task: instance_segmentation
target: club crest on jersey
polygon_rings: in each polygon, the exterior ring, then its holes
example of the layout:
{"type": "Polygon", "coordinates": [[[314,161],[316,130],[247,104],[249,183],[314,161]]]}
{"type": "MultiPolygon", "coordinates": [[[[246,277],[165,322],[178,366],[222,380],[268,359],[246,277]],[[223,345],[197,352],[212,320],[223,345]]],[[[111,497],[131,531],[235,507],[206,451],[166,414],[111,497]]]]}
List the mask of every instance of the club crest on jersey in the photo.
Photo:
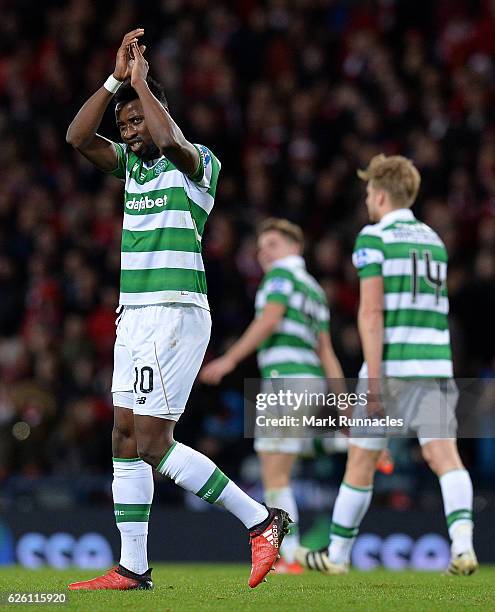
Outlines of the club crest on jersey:
{"type": "Polygon", "coordinates": [[[367,265],[370,261],[369,252],[368,254],[368,249],[362,248],[358,249],[355,253],[355,260],[356,266],[359,270],[360,269],[367,265]]]}
{"type": "Polygon", "coordinates": [[[273,278],[267,282],[266,287],[265,287],[268,293],[282,293],[286,294],[286,293],[290,292],[291,287],[291,283],[288,279],[278,278],[273,278]]]}
{"type": "Polygon", "coordinates": [[[200,145],[200,147],[202,154],[204,165],[205,167],[209,164],[211,160],[211,156],[209,151],[204,145],[200,145]]]}
{"type": "Polygon", "coordinates": [[[157,176],[165,170],[167,164],[166,160],[160,160],[156,165],[154,169],[154,173],[156,177],[157,176]]]}

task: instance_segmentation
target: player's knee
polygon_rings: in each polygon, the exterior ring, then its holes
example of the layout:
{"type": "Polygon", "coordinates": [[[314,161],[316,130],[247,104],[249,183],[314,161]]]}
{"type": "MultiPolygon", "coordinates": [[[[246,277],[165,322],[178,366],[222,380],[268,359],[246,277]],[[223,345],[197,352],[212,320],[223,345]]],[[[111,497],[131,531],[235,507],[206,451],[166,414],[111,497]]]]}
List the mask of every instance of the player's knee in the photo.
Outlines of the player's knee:
{"type": "Polygon", "coordinates": [[[370,486],[373,482],[379,452],[353,448],[349,456],[349,458],[344,479],[347,484],[358,486],[370,486]]]}
{"type": "Polygon", "coordinates": [[[164,444],[159,444],[154,440],[138,438],[137,443],[137,449],[138,455],[141,459],[155,468],[159,465],[163,458],[170,449],[173,443],[173,440],[164,444]]]}
{"type": "Polygon", "coordinates": [[[268,474],[264,474],[263,479],[264,489],[283,489],[289,486],[290,482],[290,475],[283,473],[277,474],[272,473],[268,474]]]}
{"type": "Polygon", "coordinates": [[[374,471],[379,453],[380,452],[374,451],[370,451],[366,449],[359,449],[358,452],[353,451],[350,455],[349,465],[351,469],[368,472],[372,473],[374,471]]]}
{"type": "Polygon", "coordinates": [[[114,456],[127,456],[127,451],[130,446],[135,446],[134,432],[132,427],[123,424],[115,423],[112,432],[112,445],[114,456]]]}
{"type": "Polygon", "coordinates": [[[157,456],[152,444],[147,443],[146,441],[138,440],[137,447],[138,455],[141,459],[155,468],[157,467],[160,461],[157,456]]]}
{"type": "Polygon", "coordinates": [[[442,463],[441,459],[435,449],[428,444],[422,447],[422,454],[424,459],[434,473],[438,474],[441,470],[442,463]]]}

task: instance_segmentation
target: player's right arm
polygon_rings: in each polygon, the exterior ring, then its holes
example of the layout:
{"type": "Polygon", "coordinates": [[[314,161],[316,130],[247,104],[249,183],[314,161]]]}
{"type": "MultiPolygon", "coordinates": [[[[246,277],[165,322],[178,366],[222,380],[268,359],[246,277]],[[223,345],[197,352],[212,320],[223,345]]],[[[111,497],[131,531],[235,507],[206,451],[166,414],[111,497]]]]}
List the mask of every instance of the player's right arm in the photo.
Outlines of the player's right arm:
{"type": "Polygon", "coordinates": [[[363,352],[364,360],[367,365],[369,390],[374,394],[379,394],[382,365],[384,333],[384,286],[382,272],[382,266],[384,259],[384,248],[382,238],[369,226],[362,230],[357,239],[353,255],[353,262],[358,271],[360,282],[360,300],[358,314],[358,326],[363,352]]]}
{"type": "MultiPolygon", "coordinates": [[[[101,170],[108,172],[114,171],[118,165],[118,155],[113,143],[97,133],[105,112],[114,94],[102,86],[86,101],[69,126],[65,140],[70,144],[101,170]]],[[[132,31],[125,35],[117,52],[116,63],[113,75],[116,80],[123,81],[130,76],[131,68],[129,64],[129,46],[136,41],[144,34],[144,30],[140,28],[132,31]]]]}
{"type": "Polygon", "coordinates": [[[384,321],[383,313],[384,305],[384,296],[383,279],[380,275],[375,277],[362,278],[360,282],[360,303],[358,313],[358,327],[361,339],[364,359],[366,362],[368,370],[368,375],[370,387],[381,378],[381,371],[383,351],[384,321]]]}
{"type": "Polygon", "coordinates": [[[210,384],[219,384],[224,376],[234,370],[237,365],[256,350],[262,343],[272,335],[282,320],[286,310],[285,306],[279,303],[272,302],[266,304],[261,313],[248,327],[241,337],[232,345],[224,355],[214,360],[205,366],[200,373],[200,380],[205,383],[210,384]]]}
{"type": "Polygon", "coordinates": [[[288,306],[289,297],[293,289],[293,283],[284,271],[273,270],[266,276],[262,285],[263,299],[264,304],[258,316],[251,323],[243,334],[228,350],[225,354],[206,365],[200,372],[200,380],[207,384],[219,384],[224,376],[233,370],[243,360],[259,348],[261,344],[273,334],[283,319],[288,306]]]}

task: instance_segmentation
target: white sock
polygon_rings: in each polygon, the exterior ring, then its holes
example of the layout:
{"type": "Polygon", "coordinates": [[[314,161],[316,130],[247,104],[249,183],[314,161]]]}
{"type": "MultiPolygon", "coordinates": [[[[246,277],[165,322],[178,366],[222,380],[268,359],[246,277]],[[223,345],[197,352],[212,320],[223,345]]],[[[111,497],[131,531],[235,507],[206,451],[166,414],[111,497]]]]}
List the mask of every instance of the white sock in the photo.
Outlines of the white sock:
{"type": "Polygon", "coordinates": [[[170,478],[179,486],[195,494],[210,503],[214,503],[224,507],[242,521],[248,529],[268,518],[268,511],[263,505],[257,502],[240,489],[237,485],[227,478],[223,472],[207,457],[195,450],[176,441],[161,461],[157,468],[159,472],[170,478]]]}
{"type": "Polygon", "coordinates": [[[113,463],[114,478],[112,485],[115,515],[118,528],[121,534],[121,551],[120,564],[127,569],[138,574],[146,572],[148,568],[147,549],[148,519],[153,496],[154,486],[151,466],[140,459],[124,459],[114,458],[113,463]]]}
{"type": "Polygon", "coordinates": [[[335,563],[349,563],[351,551],[359,529],[360,524],[369,507],[372,497],[373,487],[354,487],[342,482],[334,507],[330,532],[329,559],[335,563]]]}
{"type": "Polygon", "coordinates": [[[288,512],[294,523],[291,527],[289,532],[284,539],[281,548],[281,554],[288,563],[293,563],[295,560],[294,551],[299,545],[298,514],[298,510],[294,494],[292,488],[289,486],[284,488],[266,490],[264,495],[266,504],[271,507],[275,507],[280,508],[288,512]]]}
{"type": "Polygon", "coordinates": [[[458,555],[473,549],[472,535],[473,531],[472,509],[473,501],[473,489],[471,480],[468,472],[464,469],[455,469],[444,474],[439,478],[443,499],[445,512],[449,533],[452,543],[452,554],[458,555]]]}

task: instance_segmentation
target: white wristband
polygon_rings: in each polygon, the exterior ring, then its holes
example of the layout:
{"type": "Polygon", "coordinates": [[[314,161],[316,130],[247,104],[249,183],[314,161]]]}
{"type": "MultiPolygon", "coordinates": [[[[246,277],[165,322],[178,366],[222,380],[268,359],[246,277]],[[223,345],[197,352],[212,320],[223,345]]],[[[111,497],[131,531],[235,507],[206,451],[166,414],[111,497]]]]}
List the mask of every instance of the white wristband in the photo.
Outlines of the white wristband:
{"type": "Polygon", "coordinates": [[[118,80],[111,74],[106,80],[103,86],[108,91],[113,94],[115,94],[118,90],[122,84],[124,82],[118,80]]]}

